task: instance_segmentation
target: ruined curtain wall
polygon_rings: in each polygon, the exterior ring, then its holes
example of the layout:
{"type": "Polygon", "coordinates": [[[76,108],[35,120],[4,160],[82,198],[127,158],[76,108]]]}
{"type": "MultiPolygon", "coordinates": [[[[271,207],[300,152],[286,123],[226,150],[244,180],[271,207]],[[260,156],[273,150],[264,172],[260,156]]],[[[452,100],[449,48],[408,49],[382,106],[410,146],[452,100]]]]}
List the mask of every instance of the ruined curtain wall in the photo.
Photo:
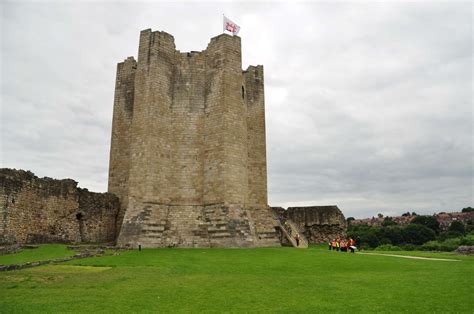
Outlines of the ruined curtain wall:
{"type": "Polygon", "coordinates": [[[273,208],[274,212],[284,216],[296,223],[304,233],[304,234],[310,243],[322,243],[337,238],[345,237],[347,225],[344,215],[337,206],[332,205],[330,206],[318,206],[296,207],[290,207],[286,210],[282,210],[281,208],[273,208]]]}
{"type": "Polygon", "coordinates": [[[114,242],[116,235],[116,223],[119,206],[119,202],[116,196],[106,193],[93,193],[83,189],[77,188],[77,182],[69,179],[63,180],[56,180],[49,178],[39,178],[29,171],[2,168],[0,172],[0,207],[2,211],[0,226],[0,244],[17,243],[44,243],[59,242],[63,243],[78,242],[114,242]]]}

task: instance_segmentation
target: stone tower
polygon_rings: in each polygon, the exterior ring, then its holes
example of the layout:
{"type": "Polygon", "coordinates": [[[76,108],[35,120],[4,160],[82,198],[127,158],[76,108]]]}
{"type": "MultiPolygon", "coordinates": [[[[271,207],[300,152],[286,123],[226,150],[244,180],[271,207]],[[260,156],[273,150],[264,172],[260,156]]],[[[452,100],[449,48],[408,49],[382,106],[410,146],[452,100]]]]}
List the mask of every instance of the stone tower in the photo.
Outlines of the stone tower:
{"type": "Polygon", "coordinates": [[[242,72],[241,57],[241,41],[239,37],[223,34],[213,38],[205,51],[182,53],[175,49],[174,37],[167,33],[148,29],[140,33],[138,63],[132,56],[117,65],[109,176],[109,191],[119,196],[122,208],[119,221],[123,221],[117,240],[117,244],[150,247],[251,247],[280,245],[275,230],[275,222],[267,203],[267,182],[263,66],[252,66],[242,72]]]}

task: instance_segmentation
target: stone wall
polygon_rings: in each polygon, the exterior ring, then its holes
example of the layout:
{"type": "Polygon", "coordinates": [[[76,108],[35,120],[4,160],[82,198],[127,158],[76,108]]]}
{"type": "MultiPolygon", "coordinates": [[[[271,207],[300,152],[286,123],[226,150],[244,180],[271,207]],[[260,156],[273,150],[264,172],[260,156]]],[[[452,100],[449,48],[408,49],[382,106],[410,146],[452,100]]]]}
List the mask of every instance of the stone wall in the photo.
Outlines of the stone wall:
{"type": "Polygon", "coordinates": [[[304,232],[305,237],[308,239],[309,243],[325,243],[332,239],[346,236],[346,232],[347,226],[345,218],[343,214],[337,206],[334,205],[330,206],[320,206],[298,207],[290,207],[286,210],[280,207],[271,207],[276,216],[282,216],[295,222],[304,232]]]}
{"type": "Polygon", "coordinates": [[[117,219],[119,211],[119,201],[117,197],[109,193],[94,193],[77,187],[77,182],[70,179],[58,180],[47,178],[39,178],[29,171],[1,168],[0,173],[0,206],[1,210],[0,235],[0,244],[22,243],[81,242],[111,242],[115,241],[118,223],[117,219]]]}
{"type": "Polygon", "coordinates": [[[252,209],[239,206],[207,205],[209,206],[144,204],[140,202],[135,203],[131,201],[127,210],[127,217],[132,217],[123,223],[118,243],[135,246],[139,244],[143,247],[244,247],[267,246],[278,246],[279,242],[275,230],[275,221],[271,216],[269,209],[252,209]]]}
{"type": "Polygon", "coordinates": [[[117,66],[109,177],[109,192],[118,195],[122,202],[123,228],[118,240],[119,244],[129,244],[146,243],[150,246],[253,246],[278,245],[274,220],[267,206],[267,184],[263,66],[250,66],[246,71],[242,71],[241,54],[241,41],[240,37],[223,34],[212,38],[205,51],[183,53],[175,49],[174,37],[167,33],[148,29],[140,32],[138,62],[131,56],[117,66]],[[218,225],[223,234],[220,238],[212,236],[214,225],[218,225]],[[212,210],[219,218],[207,217],[212,210]],[[269,233],[273,232],[273,241],[261,241],[271,237],[269,233]]]}
{"type": "Polygon", "coordinates": [[[132,124],[133,111],[134,89],[135,75],[137,64],[133,58],[130,58],[117,65],[117,72],[114,105],[111,141],[115,144],[111,146],[109,174],[109,184],[108,191],[118,196],[120,200],[121,209],[119,215],[119,221],[123,220],[124,213],[128,203],[128,185],[130,166],[131,122],[132,124]]]}

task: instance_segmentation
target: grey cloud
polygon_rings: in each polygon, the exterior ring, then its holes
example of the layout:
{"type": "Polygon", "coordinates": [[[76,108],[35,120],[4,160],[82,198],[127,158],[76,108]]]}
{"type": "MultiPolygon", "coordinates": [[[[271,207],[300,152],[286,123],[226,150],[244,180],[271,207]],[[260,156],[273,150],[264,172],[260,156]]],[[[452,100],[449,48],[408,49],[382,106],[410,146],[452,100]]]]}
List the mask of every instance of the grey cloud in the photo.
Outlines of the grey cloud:
{"type": "Polygon", "coordinates": [[[3,2],[1,10],[1,166],[29,169],[42,176],[75,178],[80,185],[96,191],[104,191],[107,187],[108,159],[116,63],[137,53],[139,31],[148,28],[167,31],[175,36],[177,50],[204,50],[210,38],[220,33],[222,12],[241,25],[243,69],[250,64],[263,64],[265,68],[269,199],[270,205],[338,204],[347,216],[371,216],[379,212],[394,214],[409,210],[427,213],[437,210],[456,210],[473,204],[472,61],[472,12],[470,3],[408,2],[370,2],[366,3],[300,2],[255,3],[251,2],[156,3],[146,2],[3,2]]]}

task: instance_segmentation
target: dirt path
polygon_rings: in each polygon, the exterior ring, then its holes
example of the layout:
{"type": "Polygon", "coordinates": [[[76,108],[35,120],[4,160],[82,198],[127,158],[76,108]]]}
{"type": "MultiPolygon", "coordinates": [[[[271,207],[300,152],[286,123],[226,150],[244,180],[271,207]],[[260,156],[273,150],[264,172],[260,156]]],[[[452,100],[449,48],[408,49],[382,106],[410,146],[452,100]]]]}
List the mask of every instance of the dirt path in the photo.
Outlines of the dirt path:
{"type": "Polygon", "coordinates": [[[357,254],[369,255],[386,256],[397,257],[401,258],[414,259],[424,260],[443,261],[455,262],[459,262],[462,260],[453,259],[437,258],[421,257],[415,256],[397,255],[391,254],[373,253],[357,252],[357,254]]]}

